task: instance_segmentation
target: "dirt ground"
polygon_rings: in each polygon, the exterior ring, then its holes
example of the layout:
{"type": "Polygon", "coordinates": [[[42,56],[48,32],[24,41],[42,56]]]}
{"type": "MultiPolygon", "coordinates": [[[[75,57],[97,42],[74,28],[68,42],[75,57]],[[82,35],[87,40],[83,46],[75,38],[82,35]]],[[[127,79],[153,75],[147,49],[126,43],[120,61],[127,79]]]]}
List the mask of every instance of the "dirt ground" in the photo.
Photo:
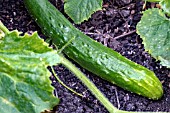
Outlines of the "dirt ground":
{"type": "MultiPolygon", "coordinates": [[[[129,59],[150,69],[154,71],[163,84],[164,92],[164,96],[160,100],[156,101],[151,100],[124,90],[99,78],[93,74],[85,70],[75,63],[96,85],[116,107],[123,110],[134,111],[165,111],[170,112],[170,70],[162,66],[153,58],[145,51],[143,46],[142,41],[139,36],[135,33],[136,27],[137,22],[140,20],[143,3],[142,1],[130,0],[104,0],[103,6],[103,10],[99,11],[92,15],[92,18],[85,22],[79,25],[74,25],[83,32],[99,42],[110,48],[117,51],[129,59]]],[[[84,99],[72,93],[66,89],[61,85],[51,76],[52,85],[56,88],[55,93],[61,100],[59,105],[52,110],[61,113],[107,113],[107,110],[100,103],[80,81],[72,74],[69,70],[62,66],[57,66],[55,69],[62,81],[72,88],[78,92],[84,94],[84,99]]],[[[11,30],[17,29],[24,32],[29,32],[38,31],[41,37],[46,38],[41,32],[40,29],[34,21],[30,16],[25,8],[22,0],[0,0],[0,20],[11,30]]],[[[62,12],[64,12],[63,7],[63,2],[60,0],[49,0],[62,12]]],[[[155,4],[147,4],[147,7],[154,7],[155,4]]],[[[72,22],[70,18],[66,17],[72,22]]]]}

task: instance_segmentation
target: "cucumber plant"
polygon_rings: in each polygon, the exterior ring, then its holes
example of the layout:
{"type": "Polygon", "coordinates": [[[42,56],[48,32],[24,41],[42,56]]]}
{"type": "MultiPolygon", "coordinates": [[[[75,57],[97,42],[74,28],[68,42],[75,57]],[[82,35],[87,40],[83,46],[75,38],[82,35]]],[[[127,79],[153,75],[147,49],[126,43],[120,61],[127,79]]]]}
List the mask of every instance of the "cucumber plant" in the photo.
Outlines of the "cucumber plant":
{"type": "Polygon", "coordinates": [[[102,6],[103,0],[64,0],[64,10],[69,17],[77,24],[79,24],[85,20],[88,20],[93,13],[97,11],[102,9],[102,6]]]}
{"type": "MultiPolygon", "coordinates": [[[[110,113],[130,113],[126,111],[119,110],[115,107],[109,101],[91,81],[76,67],[59,52],[60,51],[53,50],[40,38],[36,32],[31,35],[25,34],[24,36],[20,36],[21,32],[16,31],[9,31],[0,21],[0,30],[2,35],[0,41],[0,67],[1,65],[0,72],[0,106],[1,104],[0,111],[2,113],[39,113],[45,110],[49,110],[59,103],[59,99],[52,95],[53,88],[50,83],[49,77],[51,73],[47,70],[47,66],[51,66],[61,64],[65,65],[71,71],[81,80],[96,97],[106,108],[110,113]]],[[[132,113],[139,113],[137,112],[129,112],[132,113]]],[[[146,112],[139,112],[142,113],[148,113],[146,112]]],[[[158,113],[163,113],[162,111],[158,113]]]]}
{"type": "Polygon", "coordinates": [[[170,26],[170,19],[165,15],[168,14],[169,16],[170,12],[170,2],[167,0],[160,0],[160,2],[159,2],[162,8],[162,9],[155,8],[151,9],[149,9],[143,12],[143,15],[140,21],[137,25],[137,32],[143,40],[143,43],[146,51],[148,51],[156,60],[160,60],[162,65],[167,67],[170,68],[170,38],[169,40],[170,34],[170,30],[169,32],[170,26]]]}
{"type": "Polygon", "coordinates": [[[118,53],[116,51],[112,50],[93,40],[89,37],[81,32],[72,25],[48,0],[42,0],[40,3],[39,0],[24,0],[26,6],[28,10],[40,27],[45,35],[51,38],[55,44],[60,48],[64,47],[62,46],[67,45],[68,46],[63,49],[63,53],[67,55],[67,56],[75,61],[84,68],[88,70],[102,78],[125,89],[143,96],[156,100],[160,98],[162,98],[161,97],[163,93],[162,86],[160,82],[153,72],[144,67],[129,60],[118,53]]]}
{"type": "Polygon", "coordinates": [[[155,2],[159,3],[161,7],[164,11],[166,13],[169,15],[170,15],[170,4],[169,0],[144,0],[150,2],[155,2]]]}
{"type": "Polygon", "coordinates": [[[59,63],[59,56],[57,55],[57,51],[52,50],[52,48],[49,48],[47,43],[44,43],[42,39],[40,39],[36,32],[31,35],[25,34],[24,36],[20,36],[21,32],[16,31],[9,31],[0,21],[0,30],[2,35],[0,41],[0,97],[0,113],[39,113],[47,109],[52,109],[55,105],[59,103],[59,99],[53,96],[52,93],[54,89],[51,85],[51,81],[49,79],[50,73],[47,69],[47,66],[51,65],[55,65],[59,63]]]}
{"type": "Polygon", "coordinates": [[[2,100],[0,103],[1,105],[0,111],[4,112],[13,113],[20,113],[33,112],[38,113],[46,109],[50,109],[60,101],[58,99],[53,97],[51,93],[53,89],[50,85],[48,78],[50,74],[46,68],[48,65],[52,66],[56,64],[63,64],[75,74],[89,89],[99,100],[106,107],[109,112],[114,113],[129,113],[125,111],[119,110],[113,106],[88,78],[69,61],[63,57],[62,52],[77,62],[83,67],[90,71],[107,80],[123,88],[136,93],[152,99],[157,99],[161,97],[163,93],[162,86],[160,82],[153,72],[129,60],[122,56],[118,53],[96,42],[85,35],[75,28],[69,21],[46,0],[38,1],[40,0],[25,0],[25,4],[34,17],[44,33],[48,36],[52,38],[54,43],[56,44],[59,49],[58,51],[52,50],[52,48],[49,48],[47,44],[42,41],[36,33],[30,36],[27,34],[23,36],[20,36],[18,31],[10,31],[0,22],[0,41],[1,39],[0,48],[1,53],[0,58],[1,64],[0,64],[3,68],[0,69],[0,77],[1,81],[5,86],[0,83],[0,96],[2,100]],[[90,70],[92,65],[96,70],[90,70]],[[10,81],[10,85],[5,83],[10,81]],[[12,91],[14,95],[9,95],[12,91]],[[38,104],[39,102],[44,104],[42,105],[38,104]],[[11,63],[15,63],[14,67],[11,63]],[[9,92],[5,89],[9,88],[9,92]],[[37,106],[33,105],[36,103],[37,106]],[[11,102],[13,106],[11,106],[11,102]]]}
{"type": "Polygon", "coordinates": [[[51,109],[59,103],[59,99],[52,95],[53,88],[49,78],[51,73],[47,70],[47,66],[51,66],[61,64],[65,65],[69,69],[81,80],[96,97],[108,110],[110,112],[118,112],[119,110],[112,105],[109,101],[99,90],[84,74],[62,55],[59,51],[53,50],[40,38],[36,32],[31,35],[25,34],[24,36],[20,36],[21,32],[16,31],[9,31],[0,21],[0,31],[4,34],[0,40],[0,98],[0,113],[39,113],[45,111],[43,110],[51,109]]]}

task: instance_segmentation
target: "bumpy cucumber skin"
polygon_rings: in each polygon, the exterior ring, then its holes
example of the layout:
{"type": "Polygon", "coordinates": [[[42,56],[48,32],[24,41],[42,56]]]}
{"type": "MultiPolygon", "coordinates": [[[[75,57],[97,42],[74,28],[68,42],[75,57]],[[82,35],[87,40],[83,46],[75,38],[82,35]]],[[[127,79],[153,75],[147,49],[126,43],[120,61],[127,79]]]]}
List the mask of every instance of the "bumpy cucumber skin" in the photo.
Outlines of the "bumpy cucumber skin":
{"type": "Polygon", "coordinates": [[[155,75],[153,72],[142,66],[133,62],[122,56],[117,52],[111,49],[106,47],[99,43],[93,40],[81,32],[72,25],[48,0],[24,0],[24,2],[28,10],[40,27],[45,35],[52,38],[54,43],[60,48],[65,45],[68,41],[73,40],[63,51],[66,55],[75,61],[84,68],[106,80],[119,86],[125,89],[143,96],[156,100],[162,97],[163,93],[162,85],[159,80],[155,75]]]}

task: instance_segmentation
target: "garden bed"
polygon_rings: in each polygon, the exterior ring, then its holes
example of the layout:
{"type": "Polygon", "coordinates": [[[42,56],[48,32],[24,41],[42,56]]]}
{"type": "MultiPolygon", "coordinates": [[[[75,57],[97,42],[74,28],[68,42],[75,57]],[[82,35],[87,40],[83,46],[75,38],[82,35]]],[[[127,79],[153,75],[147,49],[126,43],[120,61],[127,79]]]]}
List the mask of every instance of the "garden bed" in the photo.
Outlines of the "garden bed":
{"type": "MultiPolygon", "coordinates": [[[[160,100],[156,101],[150,100],[141,96],[131,93],[111,84],[104,80],[85,70],[76,64],[96,85],[116,107],[123,110],[134,111],[170,111],[170,70],[162,66],[153,58],[145,51],[143,46],[142,41],[139,36],[135,33],[136,27],[137,22],[140,21],[143,2],[139,1],[131,0],[115,0],[113,3],[113,0],[104,0],[103,9],[93,14],[91,18],[87,21],[79,25],[74,25],[83,32],[104,45],[117,51],[129,59],[133,61],[146,67],[155,72],[155,73],[161,81],[163,85],[164,91],[164,95],[160,100]]],[[[65,67],[61,66],[57,66],[55,69],[62,81],[72,88],[78,92],[83,94],[85,96],[83,98],[76,95],[66,89],[61,85],[51,76],[52,85],[55,87],[55,93],[61,100],[59,105],[52,110],[61,113],[107,113],[107,111],[82,83],[70,72],[65,67]]],[[[7,27],[10,30],[18,29],[18,30],[31,33],[37,30],[41,37],[46,38],[41,32],[40,29],[28,13],[24,5],[22,0],[0,0],[0,19],[7,27]]],[[[49,0],[63,13],[63,5],[62,1],[58,0],[49,0]]],[[[154,7],[155,4],[147,4],[147,7],[154,7]]]]}

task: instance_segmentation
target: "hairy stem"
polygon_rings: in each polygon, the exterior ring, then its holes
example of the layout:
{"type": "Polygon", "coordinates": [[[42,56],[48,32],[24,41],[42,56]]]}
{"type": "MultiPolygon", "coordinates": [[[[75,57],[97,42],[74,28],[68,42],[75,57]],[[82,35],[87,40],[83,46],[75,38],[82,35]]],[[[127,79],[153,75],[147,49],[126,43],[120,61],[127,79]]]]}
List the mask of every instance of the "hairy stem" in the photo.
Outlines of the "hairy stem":
{"type": "Polygon", "coordinates": [[[0,20],[0,30],[6,34],[8,34],[10,32],[4,25],[0,20]]]}
{"type": "Polygon", "coordinates": [[[50,67],[52,71],[52,73],[58,82],[62,85],[67,89],[74,93],[75,94],[79,96],[83,97],[83,95],[79,93],[78,93],[72,89],[62,82],[58,76],[56,74],[52,66],[50,67]]]}
{"type": "Polygon", "coordinates": [[[60,55],[61,60],[61,64],[62,64],[68,68],[71,72],[74,72],[72,73],[76,75],[75,76],[81,80],[91,92],[103,105],[110,113],[169,113],[167,112],[137,112],[127,111],[119,110],[115,107],[112,104],[102,93],[94,84],[94,83],[89,80],[77,67],[64,57],[65,56],[60,55]]]}
{"type": "Polygon", "coordinates": [[[76,77],[80,79],[88,88],[93,94],[94,95],[95,95],[98,100],[103,104],[110,113],[118,113],[119,110],[115,107],[112,105],[112,104],[101,92],[94,84],[95,83],[93,83],[74,65],[68,60],[62,56],[61,55],[62,61],[61,65],[62,64],[67,67],[70,71],[74,73],[76,77]]]}

